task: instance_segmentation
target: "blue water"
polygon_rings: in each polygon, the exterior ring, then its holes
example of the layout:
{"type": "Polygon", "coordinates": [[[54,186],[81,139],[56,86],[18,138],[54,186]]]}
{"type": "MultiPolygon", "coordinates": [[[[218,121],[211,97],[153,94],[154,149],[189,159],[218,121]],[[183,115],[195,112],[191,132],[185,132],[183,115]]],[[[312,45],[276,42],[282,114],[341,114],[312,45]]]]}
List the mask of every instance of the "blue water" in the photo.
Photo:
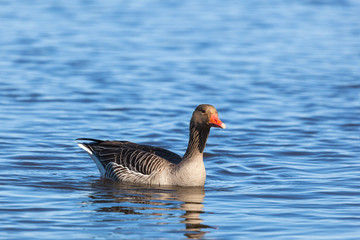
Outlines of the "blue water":
{"type": "Polygon", "coordinates": [[[99,1],[5,1],[0,1],[0,239],[144,239],[153,238],[178,239],[360,239],[360,2],[355,0],[190,1],[99,1]],[[226,130],[212,129],[206,149],[207,182],[204,188],[188,188],[132,186],[101,180],[96,166],[85,152],[76,146],[74,139],[80,137],[125,140],[167,148],[181,155],[185,152],[188,136],[188,125],[193,109],[200,103],[213,104],[218,110],[220,118],[227,126],[226,130]]]}

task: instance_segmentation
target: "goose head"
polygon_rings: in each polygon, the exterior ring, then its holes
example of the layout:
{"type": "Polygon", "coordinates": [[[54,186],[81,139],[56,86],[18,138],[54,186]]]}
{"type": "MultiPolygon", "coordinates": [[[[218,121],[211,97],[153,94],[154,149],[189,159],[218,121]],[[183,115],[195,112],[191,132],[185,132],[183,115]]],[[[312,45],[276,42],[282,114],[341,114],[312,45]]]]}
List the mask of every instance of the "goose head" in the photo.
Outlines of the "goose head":
{"type": "Polygon", "coordinates": [[[190,123],[190,127],[202,128],[206,127],[210,128],[211,127],[215,127],[225,129],[226,125],[219,119],[217,111],[214,106],[207,104],[201,104],[194,110],[190,123]]]}

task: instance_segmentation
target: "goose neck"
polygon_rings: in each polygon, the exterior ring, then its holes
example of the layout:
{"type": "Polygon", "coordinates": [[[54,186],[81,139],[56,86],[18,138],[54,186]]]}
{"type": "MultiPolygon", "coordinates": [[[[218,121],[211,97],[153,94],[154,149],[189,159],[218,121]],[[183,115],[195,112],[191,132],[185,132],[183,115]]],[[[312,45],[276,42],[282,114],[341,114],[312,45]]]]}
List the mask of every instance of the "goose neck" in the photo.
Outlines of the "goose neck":
{"type": "Polygon", "coordinates": [[[198,127],[190,126],[190,130],[188,146],[183,158],[184,159],[196,158],[200,156],[202,157],[204,149],[205,149],[207,139],[210,131],[210,127],[198,127]]]}

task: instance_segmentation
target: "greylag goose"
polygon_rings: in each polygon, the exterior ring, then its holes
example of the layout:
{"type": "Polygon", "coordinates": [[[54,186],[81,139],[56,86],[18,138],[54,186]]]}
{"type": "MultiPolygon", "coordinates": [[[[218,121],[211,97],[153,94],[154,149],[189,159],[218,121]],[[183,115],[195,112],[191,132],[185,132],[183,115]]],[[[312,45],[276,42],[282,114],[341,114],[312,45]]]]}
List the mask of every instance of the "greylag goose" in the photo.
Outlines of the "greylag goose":
{"type": "Polygon", "coordinates": [[[193,186],[202,186],[205,184],[206,174],[203,159],[203,153],[211,127],[216,127],[225,129],[225,124],[219,119],[217,111],[214,106],[206,104],[198,105],[193,113],[190,123],[190,130],[188,146],[186,152],[182,158],[178,155],[170,151],[157,147],[136,144],[131,142],[123,141],[106,141],[84,138],[76,139],[82,141],[90,141],[90,143],[78,143],[79,147],[87,151],[96,164],[103,178],[111,179],[117,181],[139,184],[164,185],[193,186]]]}

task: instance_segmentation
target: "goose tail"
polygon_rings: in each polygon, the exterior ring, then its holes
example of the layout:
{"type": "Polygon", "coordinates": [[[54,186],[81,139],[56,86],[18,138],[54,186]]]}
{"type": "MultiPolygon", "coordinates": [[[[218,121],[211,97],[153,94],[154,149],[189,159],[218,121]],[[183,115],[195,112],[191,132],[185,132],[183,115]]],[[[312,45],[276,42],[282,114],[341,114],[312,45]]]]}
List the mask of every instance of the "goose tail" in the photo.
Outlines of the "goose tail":
{"type": "MultiPolygon", "coordinates": [[[[100,160],[93,150],[92,146],[91,148],[91,142],[90,144],[82,142],[77,143],[77,145],[88,153],[95,163],[98,168],[100,173],[102,177],[105,177],[105,172],[106,174],[105,167],[100,160]]],[[[102,140],[93,139],[87,138],[79,138],[75,140],[82,141],[90,141],[98,143],[102,142],[102,140]]]]}

